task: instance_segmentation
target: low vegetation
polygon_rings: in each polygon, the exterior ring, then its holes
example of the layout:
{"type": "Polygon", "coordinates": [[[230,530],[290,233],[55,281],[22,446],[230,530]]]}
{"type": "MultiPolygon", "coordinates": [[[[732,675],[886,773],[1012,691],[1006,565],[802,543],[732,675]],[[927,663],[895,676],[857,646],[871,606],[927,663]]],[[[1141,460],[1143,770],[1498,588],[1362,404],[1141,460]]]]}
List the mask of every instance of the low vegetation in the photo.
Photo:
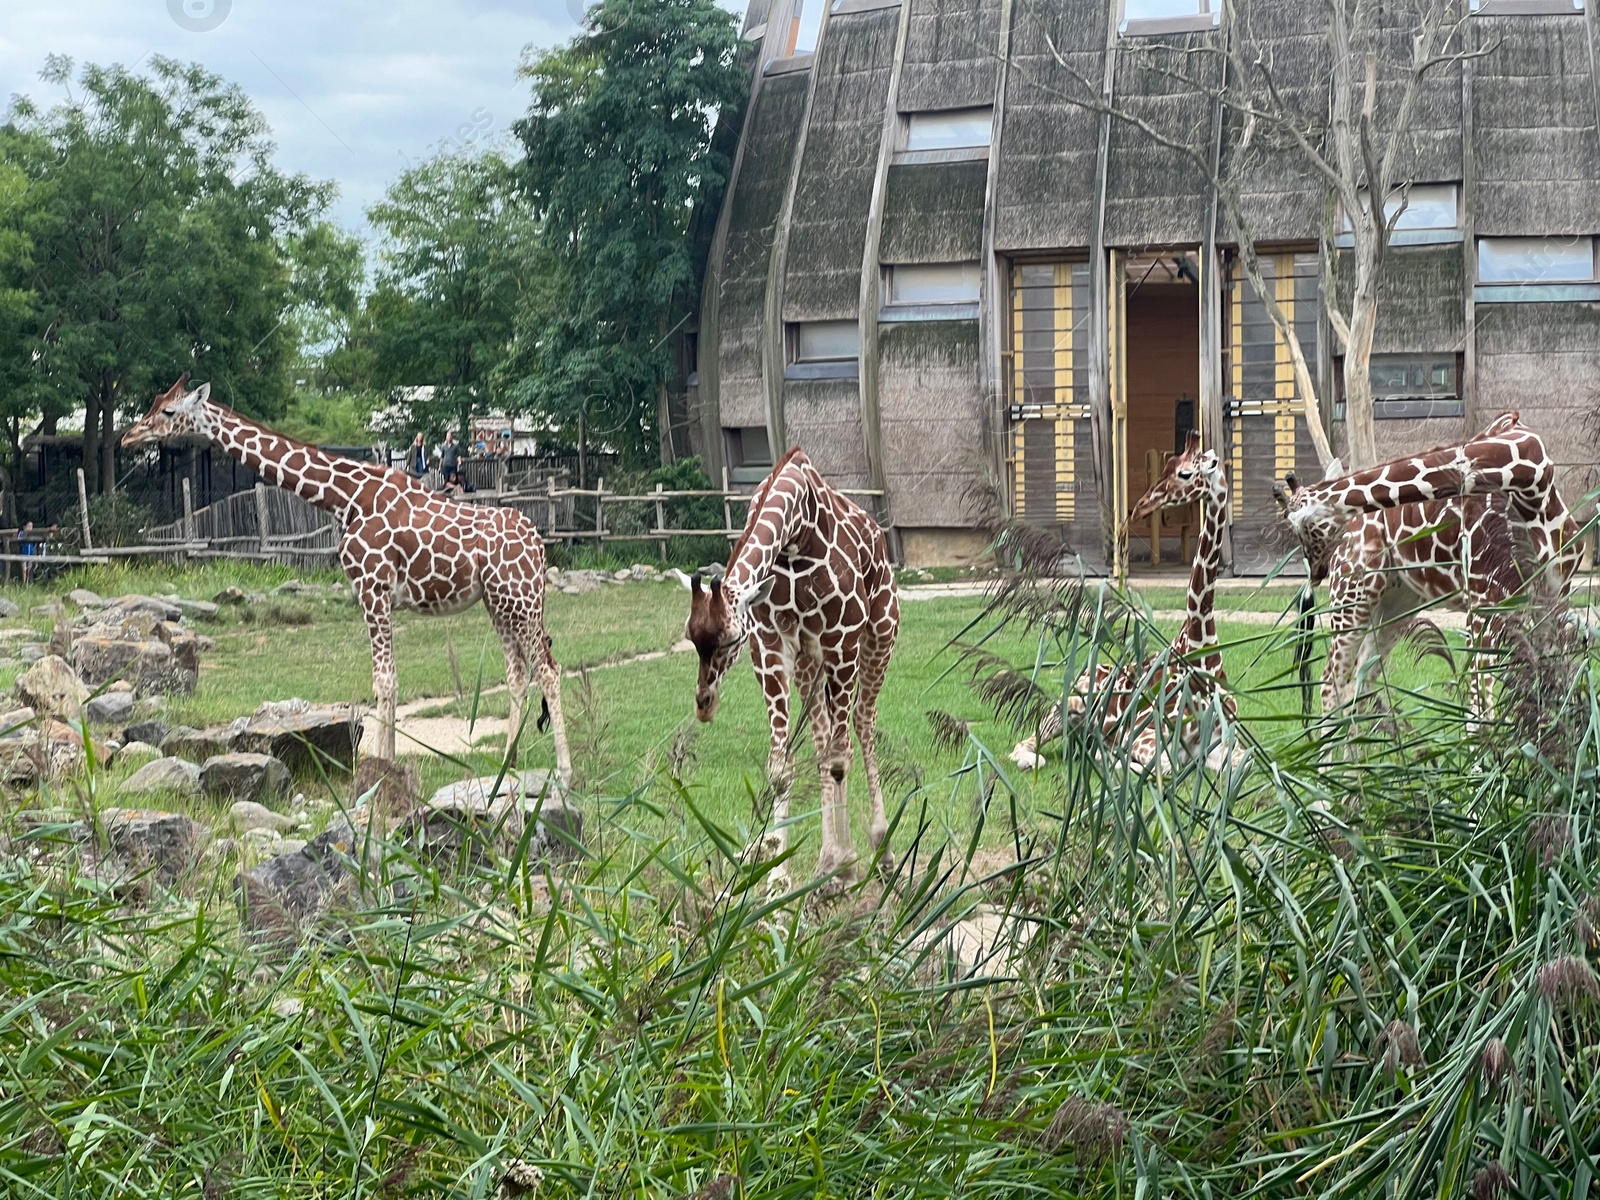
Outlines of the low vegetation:
{"type": "MultiPolygon", "coordinates": [[[[1248,768],[1220,773],[1185,767],[1142,781],[1091,730],[1073,729],[1042,773],[1021,778],[1003,757],[1018,732],[976,698],[970,671],[1007,669],[1047,695],[1124,614],[1114,596],[1039,597],[1026,622],[976,596],[911,602],[884,709],[895,861],[843,900],[767,895],[767,867],[740,855],[761,820],[765,724],[751,680],[741,671],[714,727],[685,724],[692,659],[677,654],[603,667],[670,646],[682,627],[681,592],[632,583],[552,600],[551,627],[564,662],[594,668],[569,682],[587,857],[557,869],[513,855],[461,870],[388,848],[349,907],[292,949],[255,942],[240,926],[226,859],[134,904],[84,866],[65,825],[21,818],[46,806],[88,814],[117,800],[114,766],[7,803],[0,880],[0,1176],[15,1196],[369,1197],[522,1195],[573,1196],[1577,1196],[1591,1188],[1600,1126],[1594,1046],[1600,1029],[1600,881],[1594,864],[1600,660],[1585,646],[1541,676],[1544,737],[1519,731],[1517,703],[1493,730],[1467,733],[1457,655],[1395,666],[1380,710],[1338,727],[1302,727],[1287,629],[1225,619],[1223,633],[1253,755],[1248,768]]],[[[355,608],[326,589],[224,612],[202,628],[219,643],[182,718],[229,719],[264,699],[365,697],[365,640],[355,608]]],[[[490,707],[501,664],[481,614],[401,625],[401,698],[490,707]]],[[[269,594],[283,573],[211,568],[177,573],[89,573],[50,585],[208,596],[228,585],[269,594]]],[[[805,880],[817,806],[802,763],[794,878],[805,880]]],[[[463,766],[434,763],[429,781],[461,777],[463,766]]]]}

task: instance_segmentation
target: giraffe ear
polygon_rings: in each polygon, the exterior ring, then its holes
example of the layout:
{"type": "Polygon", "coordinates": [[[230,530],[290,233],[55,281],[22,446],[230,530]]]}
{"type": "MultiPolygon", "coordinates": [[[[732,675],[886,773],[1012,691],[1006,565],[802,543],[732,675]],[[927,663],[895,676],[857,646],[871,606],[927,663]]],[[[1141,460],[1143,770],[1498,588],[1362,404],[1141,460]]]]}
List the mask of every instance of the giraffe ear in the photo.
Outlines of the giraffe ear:
{"type": "Polygon", "coordinates": [[[700,590],[701,580],[698,572],[692,577],[681,570],[674,568],[670,572],[686,590],[695,593],[700,590]]]}
{"type": "Polygon", "coordinates": [[[1324,481],[1336,479],[1345,474],[1345,470],[1342,464],[1342,459],[1335,457],[1329,460],[1324,472],[1324,481]]]}
{"type": "Polygon", "coordinates": [[[738,608],[741,613],[747,613],[752,607],[766,602],[773,588],[774,582],[773,577],[769,576],[740,598],[738,602],[738,608]]]}
{"type": "Polygon", "coordinates": [[[192,405],[203,404],[209,400],[211,389],[210,382],[205,382],[193,391],[182,397],[180,403],[186,407],[192,405]]]}

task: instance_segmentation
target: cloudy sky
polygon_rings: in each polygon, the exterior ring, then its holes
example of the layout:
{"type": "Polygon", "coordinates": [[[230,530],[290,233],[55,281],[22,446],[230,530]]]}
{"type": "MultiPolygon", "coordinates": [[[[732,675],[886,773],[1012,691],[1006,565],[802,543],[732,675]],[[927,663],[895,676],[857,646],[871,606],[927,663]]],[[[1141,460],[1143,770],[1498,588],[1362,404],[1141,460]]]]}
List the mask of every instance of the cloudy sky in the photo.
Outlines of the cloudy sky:
{"type": "MultiPolygon", "coordinates": [[[[78,62],[135,64],[153,53],[198,62],[246,89],[274,129],[281,167],[340,182],[336,218],[349,227],[364,229],[363,213],[397,173],[447,143],[479,144],[505,135],[525,110],[528,93],[515,77],[521,49],[555,44],[575,34],[583,0],[0,0],[6,11],[0,22],[0,105],[19,92],[53,104],[62,94],[37,77],[48,53],[68,54],[78,62]]],[[[744,10],[739,0],[725,0],[729,7],[744,10]]]]}

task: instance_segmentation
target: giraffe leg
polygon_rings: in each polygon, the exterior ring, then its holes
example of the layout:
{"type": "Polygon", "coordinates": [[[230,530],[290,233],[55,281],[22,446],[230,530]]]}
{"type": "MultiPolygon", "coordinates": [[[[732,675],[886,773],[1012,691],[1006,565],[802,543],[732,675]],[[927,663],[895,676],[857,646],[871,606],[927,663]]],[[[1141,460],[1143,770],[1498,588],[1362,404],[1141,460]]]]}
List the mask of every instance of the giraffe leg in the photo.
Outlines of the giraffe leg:
{"type": "Polygon", "coordinates": [[[486,593],[485,600],[490,612],[492,622],[501,641],[506,663],[506,681],[510,699],[505,755],[508,766],[517,766],[519,741],[526,712],[529,667],[526,643],[527,636],[514,612],[491,593],[486,593]]]}
{"type": "Polygon", "coordinates": [[[376,702],[379,737],[378,757],[393,762],[396,752],[397,677],[394,652],[392,622],[392,591],[388,581],[366,580],[361,585],[358,592],[369,634],[373,664],[373,685],[376,702]]]}
{"type": "MultiPolygon", "coordinates": [[[[746,856],[767,859],[784,855],[788,848],[788,819],[795,764],[789,743],[791,715],[790,674],[781,638],[775,633],[759,629],[752,639],[752,659],[768,711],[770,735],[767,780],[773,797],[770,827],[746,852],[746,856]]],[[[769,875],[767,886],[770,895],[782,894],[791,886],[787,864],[776,867],[769,875]]]]}
{"type": "Polygon", "coordinates": [[[849,704],[856,680],[852,664],[841,664],[824,676],[820,709],[811,716],[814,724],[820,720],[825,723],[826,735],[817,740],[826,749],[819,762],[823,785],[823,837],[817,869],[818,877],[834,876],[826,891],[838,891],[856,882],[856,853],[849,825],[848,774],[852,753],[849,704]]]}
{"type": "Polygon", "coordinates": [[[536,674],[548,713],[554,744],[558,777],[564,785],[570,785],[572,777],[572,766],[563,713],[561,687],[562,672],[553,655],[549,639],[544,634],[541,627],[535,638],[537,645],[533,661],[537,664],[536,674]]]}
{"type": "Polygon", "coordinates": [[[878,860],[880,873],[892,877],[894,862],[884,845],[889,832],[876,750],[877,701],[884,683],[889,656],[888,650],[875,647],[865,655],[853,713],[855,732],[860,745],[871,803],[870,845],[878,860]]]}

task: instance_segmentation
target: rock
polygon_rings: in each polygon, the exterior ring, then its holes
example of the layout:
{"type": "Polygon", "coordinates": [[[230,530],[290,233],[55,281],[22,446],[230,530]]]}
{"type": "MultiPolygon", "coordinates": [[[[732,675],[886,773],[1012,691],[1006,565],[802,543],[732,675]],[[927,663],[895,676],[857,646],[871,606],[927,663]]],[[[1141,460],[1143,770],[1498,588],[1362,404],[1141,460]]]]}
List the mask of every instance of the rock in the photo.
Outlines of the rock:
{"type": "Polygon", "coordinates": [[[159,743],[164,754],[183,758],[197,764],[201,764],[216,756],[229,753],[231,749],[231,731],[226,727],[211,727],[202,731],[179,725],[174,729],[159,743]]]}
{"type": "Polygon", "coordinates": [[[208,618],[217,616],[220,611],[220,605],[213,601],[195,600],[179,598],[175,598],[170,602],[187,614],[208,618]]]}
{"type": "Polygon", "coordinates": [[[104,690],[109,693],[125,692],[132,695],[133,688],[131,684],[124,680],[116,680],[107,685],[104,690]]]}
{"type": "Polygon", "coordinates": [[[0,642],[27,641],[37,640],[39,635],[31,627],[0,629],[0,642]]]}
{"type": "Polygon", "coordinates": [[[181,814],[135,810],[106,810],[102,822],[107,850],[132,871],[139,872],[152,868],[157,878],[169,883],[196,864],[202,841],[209,831],[204,826],[181,814]]]}
{"type": "Polygon", "coordinates": [[[125,744],[114,754],[114,761],[119,765],[145,762],[162,757],[161,751],[155,746],[141,741],[133,741],[125,744]]]}
{"type": "Polygon", "coordinates": [[[78,638],[72,648],[73,663],[84,680],[94,687],[118,678],[128,679],[139,692],[193,692],[198,672],[190,671],[187,678],[175,667],[171,646],[155,638],[137,641],[91,633],[78,638]]]}
{"type": "Polygon", "coordinates": [[[200,792],[200,767],[180,757],[162,757],[147,763],[122,784],[122,793],[133,795],[141,795],[166,792],[187,796],[197,796],[200,792]]]}
{"type": "Polygon", "coordinates": [[[246,603],[247,597],[243,590],[235,586],[230,586],[217,593],[213,598],[212,603],[217,606],[228,605],[242,605],[246,603]]]}
{"type": "Polygon", "coordinates": [[[307,842],[302,849],[278,855],[238,875],[235,884],[242,906],[245,926],[254,933],[272,941],[293,942],[303,929],[320,919],[337,901],[353,892],[354,878],[344,859],[361,852],[357,834],[351,826],[342,822],[307,842]]]}
{"type": "Polygon", "coordinates": [[[418,768],[411,762],[399,764],[379,758],[363,757],[358,765],[352,787],[352,807],[370,807],[386,821],[404,821],[413,815],[420,803],[421,786],[418,768]]]}
{"type": "Polygon", "coordinates": [[[286,997],[278,999],[272,1006],[272,1013],[281,1019],[288,1019],[301,1015],[304,1009],[304,1002],[298,997],[286,997]]]}
{"type": "Polygon", "coordinates": [[[309,585],[298,579],[292,579],[271,589],[274,594],[298,594],[316,590],[314,585],[309,585]]]}
{"type": "Polygon", "coordinates": [[[209,758],[203,765],[200,775],[201,786],[207,795],[244,801],[281,800],[289,794],[291,779],[288,768],[277,759],[263,754],[231,753],[209,758]]]}
{"type": "Polygon", "coordinates": [[[172,727],[168,723],[158,720],[146,720],[130,724],[123,730],[123,739],[125,743],[140,742],[147,743],[153,746],[159,746],[172,731],[172,727]]]}
{"type": "Polygon", "coordinates": [[[88,697],[89,691],[65,660],[57,656],[43,656],[18,679],[15,686],[16,695],[23,704],[44,713],[76,715],[88,697]]]}
{"type": "Polygon", "coordinates": [[[239,833],[247,834],[254,830],[267,829],[279,834],[289,833],[294,827],[295,823],[291,817],[274,811],[254,801],[242,800],[231,804],[229,811],[230,826],[239,833]]]}
{"type": "Polygon", "coordinates": [[[313,709],[298,714],[256,716],[234,735],[232,748],[237,751],[270,755],[286,765],[293,774],[316,774],[333,768],[346,773],[353,771],[362,730],[361,723],[349,707],[313,709]]]}
{"type": "Polygon", "coordinates": [[[32,615],[40,617],[48,617],[52,619],[57,619],[64,615],[64,609],[59,601],[53,601],[33,607],[31,611],[32,615]]]}
{"type": "Polygon", "coordinates": [[[549,771],[524,771],[520,775],[509,773],[499,781],[493,776],[471,779],[439,789],[411,824],[412,838],[434,854],[460,855],[464,850],[471,859],[480,858],[490,843],[502,858],[514,853],[524,833],[527,819],[537,813],[537,825],[528,845],[528,860],[563,861],[578,856],[582,833],[582,814],[564,800],[559,783],[549,771]]]}
{"type": "Polygon", "coordinates": [[[0,619],[7,619],[19,616],[21,612],[21,607],[11,600],[6,598],[0,597],[0,619]]]}
{"type": "Polygon", "coordinates": [[[302,853],[308,844],[307,840],[285,837],[278,842],[278,849],[280,854],[302,853]]]}
{"type": "Polygon", "coordinates": [[[85,707],[86,715],[91,722],[102,724],[113,724],[124,721],[134,713],[135,699],[131,691],[108,691],[90,699],[85,707]]]}
{"type": "Polygon", "coordinates": [[[127,594],[106,602],[106,607],[99,620],[103,622],[121,621],[131,617],[143,614],[153,617],[156,621],[181,621],[183,612],[174,602],[139,594],[127,594]]]}
{"type": "Polygon", "coordinates": [[[36,663],[47,656],[47,648],[37,644],[29,644],[19,647],[17,654],[18,660],[25,664],[36,663]]]}
{"type": "Polygon", "coordinates": [[[32,708],[22,707],[0,713],[0,737],[11,736],[34,721],[37,714],[32,708]]]}
{"type": "Polygon", "coordinates": [[[66,595],[66,599],[81,609],[97,609],[103,607],[106,602],[97,594],[87,589],[78,588],[71,591],[66,595]]]}

